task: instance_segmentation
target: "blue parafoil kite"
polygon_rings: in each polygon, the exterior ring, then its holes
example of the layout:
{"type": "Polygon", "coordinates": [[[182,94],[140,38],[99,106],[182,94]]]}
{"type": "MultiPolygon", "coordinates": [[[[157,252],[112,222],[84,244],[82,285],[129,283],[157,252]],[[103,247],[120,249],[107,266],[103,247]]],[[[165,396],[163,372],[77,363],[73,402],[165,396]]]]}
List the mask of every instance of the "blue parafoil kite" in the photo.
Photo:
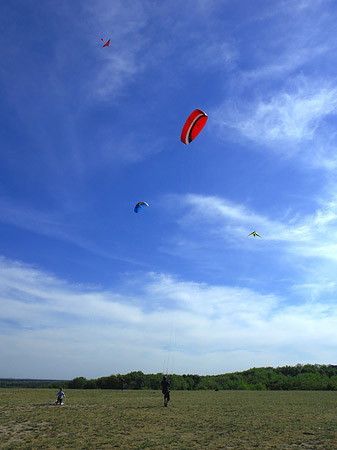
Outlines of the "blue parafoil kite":
{"type": "Polygon", "coordinates": [[[141,201],[142,202],[138,202],[135,206],[134,211],[135,213],[139,213],[137,212],[142,208],[146,206],[149,207],[149,204],[145,202],[141,201]]]}

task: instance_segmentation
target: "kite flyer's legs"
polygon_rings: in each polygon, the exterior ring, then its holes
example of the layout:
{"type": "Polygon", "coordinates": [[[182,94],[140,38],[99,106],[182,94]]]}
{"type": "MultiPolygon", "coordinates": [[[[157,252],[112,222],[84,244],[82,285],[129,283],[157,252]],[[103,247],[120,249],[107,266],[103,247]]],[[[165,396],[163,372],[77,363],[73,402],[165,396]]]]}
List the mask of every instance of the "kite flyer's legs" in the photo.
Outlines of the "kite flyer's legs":
{"type": "Polygon", "coordinates": [[[170,399],[170,393],[168,392],[164,394],[164,406],[167,407],[168,405],[168,403],[170,399]]]}

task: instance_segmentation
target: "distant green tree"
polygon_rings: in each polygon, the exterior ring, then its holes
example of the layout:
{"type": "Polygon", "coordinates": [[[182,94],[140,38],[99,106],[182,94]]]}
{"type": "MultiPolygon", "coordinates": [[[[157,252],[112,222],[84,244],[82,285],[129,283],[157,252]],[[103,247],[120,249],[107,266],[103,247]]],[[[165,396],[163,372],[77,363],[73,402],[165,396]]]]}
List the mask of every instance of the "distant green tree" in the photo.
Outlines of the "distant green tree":
{"type": "Polygon", "coordinates": [[[184,381],[184,385],[187,387],[184,389],[191,390],[192,390],[194,385],[194,381],[193,380],[192,375],[185,375],[185,374],[183,375],[184,381]]]}
{"type": "Polygon", "coordinates": [[[145,375],[144,378],[144,388],[149,389],[157,390],[160,389],[160,383],[162,378],[162,374],[160,373],[158,373],[156,374],[145,375]]]}
{"type": "MultiPolygon", "coordinates": [[[[180,390],[185,390],[187,389],[187,385],[186,381],[185,376],[181,375],[172,374],[167,376],[171,384],[171,389],[180,390]]],[[[163,377],[161,377],[160,382],[162,378],[163,377]]]]}
{"type": "Polygon", "coordinates": [[[197,389],[201,379],[202,378],[198,375],[192,375],[193,383],[193,389],[197,389]]]}
{"type": "Polygon", "coordinates": [[[201,378],[197,388],[201,390],[212,390],[219,389],[217,384],[216,381],[215,377],[209,376],[208,376],[201,377],[201,378]]]}
{"type": "Polygon", "coordinates": [[[131,389],[135,389],[137,390],[142,389],[142,388],[145,384],[145,376],[143,372],[139,371],[135,371],[135,372],[128,373],[124,378],[126,379],[127,386],[131,389]]]}
{"type": "Polygon", "coordinates": [[[329,378],[329,381],[327,385],[327,390],[337,390],[337,375],[334,375],[329,378]]]}
{"type": "Polygon", "coordinates": [[[96,387],[100,389],[106,389],[108,388],[107,384],[108,377],[101,377],[97,379],[96,380],[96,387]]]}
{"type": "Polygon", "coordinates": [[[77,377],[72,380],[68,382],[68,388],[71,389],[82,389],[86,383],[87,381],[88,380],[84,377],[77,377]]]}
{"type": "Polygon", "coordinates": [[[95,389],[97,388],[96,384],[96,380],[90,379],[92,380],[87,380],[85,384],[83,385],[83,389],[95,389]]]}

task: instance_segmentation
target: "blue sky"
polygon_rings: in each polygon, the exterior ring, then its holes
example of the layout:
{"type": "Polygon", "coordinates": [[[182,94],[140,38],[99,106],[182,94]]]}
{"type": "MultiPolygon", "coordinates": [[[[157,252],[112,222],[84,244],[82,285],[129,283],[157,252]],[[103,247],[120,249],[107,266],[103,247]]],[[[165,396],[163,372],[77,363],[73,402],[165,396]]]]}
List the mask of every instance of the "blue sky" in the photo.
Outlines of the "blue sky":
{"type": "Polygon", "coordinates": [[[337,189],[337,64],[336,3],[330,0],[222,1],[203,0],[159,2],[142,0],[56,1],[4,0],[0,6],[1,51],[0,90],[0,335],[1,377],[64,378],[95,377],[132,371],[216,374],[257,367],[304,363],[336,363],[337,333],[337,189]],[[207,112],[209,119],[202,133],[188,147],[180,142],[181,129],[190,112],[197,107],[207,112]],[[139,200],[151,205],[136,215],[133,208],[139,200]],[[246,236],[255,229],[264,239],[246,236]],[[106,49],[101,39],[112,41],[106,49]]]}

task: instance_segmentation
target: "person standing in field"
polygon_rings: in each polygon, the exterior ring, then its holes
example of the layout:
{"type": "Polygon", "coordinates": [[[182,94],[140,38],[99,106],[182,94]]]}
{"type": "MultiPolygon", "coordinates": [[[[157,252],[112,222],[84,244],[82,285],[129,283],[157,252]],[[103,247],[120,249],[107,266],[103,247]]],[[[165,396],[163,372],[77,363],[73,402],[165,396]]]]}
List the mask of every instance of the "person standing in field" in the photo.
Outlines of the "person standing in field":
{"type": "Polygon", "coordinates": [[[166,376],[163,376],[161,383],[162,392],[164,396],[164,407],[167,407],[170,399],[170,389],[169,391],[170,386],[170,382],[168,381],[166,376]]]}
{"type": "Polygon", "coordinates": [[[63,402],[63,398],[65,397],[65,392],[64,394],[63,389],[64,388],[60,387],[57,396],[56,404],[60,404],[60,406],[63,402]]]}

